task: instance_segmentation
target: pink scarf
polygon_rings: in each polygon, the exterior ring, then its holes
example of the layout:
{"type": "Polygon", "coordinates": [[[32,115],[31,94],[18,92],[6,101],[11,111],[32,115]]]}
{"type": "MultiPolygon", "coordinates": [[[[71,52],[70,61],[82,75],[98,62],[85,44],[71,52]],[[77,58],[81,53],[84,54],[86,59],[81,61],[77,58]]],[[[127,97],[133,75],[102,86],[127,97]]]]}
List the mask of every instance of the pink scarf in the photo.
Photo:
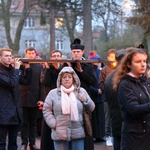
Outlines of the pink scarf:
{"type": "Polygon", "coordinates": [[[67,89],[65,87],[61,85],[61,92],[62,96],[61,94],[61,99],[62,113],[65,114],[70,114],[71,118],[71,121],[79,121],[78,110],[77,106],[77,102],[74,92],[73,94],[74,87],[72,84],[71,88],[67,89]]]}

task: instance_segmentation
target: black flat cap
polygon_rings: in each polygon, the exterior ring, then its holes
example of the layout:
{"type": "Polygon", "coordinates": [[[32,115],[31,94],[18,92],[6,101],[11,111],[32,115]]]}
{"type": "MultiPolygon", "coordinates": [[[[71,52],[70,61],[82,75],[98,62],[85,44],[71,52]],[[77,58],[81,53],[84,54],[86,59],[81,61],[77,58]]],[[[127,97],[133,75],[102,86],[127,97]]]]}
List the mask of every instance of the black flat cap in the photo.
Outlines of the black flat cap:
{"type": "Polygon", "coordinates": [[[84,50],[84,45],[81,44],[81,40],[77,38],[76,38],[73,43],[72,42],[70,46],[72,51],[74,49],[79,49],[84,50]]]}

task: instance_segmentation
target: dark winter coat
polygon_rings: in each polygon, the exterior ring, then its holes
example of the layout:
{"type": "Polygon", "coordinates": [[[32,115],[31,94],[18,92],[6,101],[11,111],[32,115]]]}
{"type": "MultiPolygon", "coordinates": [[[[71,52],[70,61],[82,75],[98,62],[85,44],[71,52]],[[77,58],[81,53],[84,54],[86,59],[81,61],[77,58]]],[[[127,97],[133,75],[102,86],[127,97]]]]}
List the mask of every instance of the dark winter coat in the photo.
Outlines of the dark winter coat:
{"type": "Polygon", "coordinates": [[[122,134],[122,142],[121,144],[122,150],[149,150],[150,146],[150,141],[149,143],[150,135],[150,94],[149,96],[150,90],[150,79],[149,79],[145,76],[138,78],[138,79],[133,77],[129,75],[126,75],[121,81],[119,84],[118,91],[119,100],[121,105],[122,117],[123,117],[122,134]]]}
{"type": "Polygon", "coordinates": [[[97,67],[99,66],[93,65],[94,67],[94,74],[96,78],[96,81],[95,86],[90,86],[90,92],[92,99],[94,102],[94,103],[98,103],[103,102],[102,95],[100,94],[98,94],[99,86],[99,78],[100,72],[101,70],[97,67]]]}
{"type": "Polygon", "coordinates": [[[93,100],[95,104],[95,108],[93,112],[92,113],[92,125],[93,137],[97,139],[102,139],[105,135],[105,121],[104,106],[104,102],[102,96],[102,94],[98,94],[99,84],[99,79],[100,71],[101,71],[98,67],[97,65],[93,65],[94,67],[94,73],[97,80],[95,86],[90,86],[91,99],[93,100]]]}
{"type": "Polygon", "coordinates": [[[19,84],[28,85],[31,83],[32,76],[32,72],[31,68],[26,69],[26,75],[24,76],[19,69],[14,69],[12,66],[8,67],[3,66],[5,65],[0,64],[0,125],[17,125],[21,123],[22,117],[22,113],[20,105],[19,90],[19,84]]]}
{"type": "Polygon", "coordinates": [[[122,119],[120,107],[120,104],[119,104],[117,92],[113,90],[113,85],[112,80],[116,71],[115,70],[109,74],[108,75],[105,80],[104,85],[104,90],[105,88],[104,93],[105,100],[109,105],[110,116],[112,131],[112,135],[115,136],[121,136],[121,135],[122,119]]]}
{"type": "Polygon", "coordinates": [[[44,71],[42,83],[43,83],[45,90],[45,97],[47,95],[50,90],[56,88],[56,84],[58,75],[62,68],[63,68],[62,64],[57,70],[53,65],[50,65],[50,68],[45,68],[44,71]]]}
{"type": "MultiPolygon", "coordinates": [[[[79,78],[81,83],[81,87],[83,87],[91,97],[90,92],[90,86],[95,86],[96,82],[96,77],[95,77],[93,72],[94,72],[93,68],[93,64],[89,63],[85,64],[86,63],[80,63],[83,71],[82,72],[78,72],[76,69],[76,63],[72,63],[72,67],[78,76],[79,78]]],[[[94,148],[93,137],[86,137],[84,143],[84,150],[94,150],[94,148]]],[[[84,59],[83,57],[82,59],[84,59]]]]}
{"type": "Polygon", "coordinates": [[[43,86],[40,81],[41,71],[43,67],[41,66],[43,65],[37,64],[32,64],[30,65],[33,71],[33,77],[30,85],[26,86],[21,85],[20,87],[20,91],[21,103],[22,107],[37,107],[37,103],[39,100],[43,100],[44,99],[43,86]]]}
{"type": "Polygon", "coordinates": [[[85,64],[86,63],[81,63],[82,70],[83,70],[82,72],[78,72],[75,68],[77,67],[74,65],[72,67],[75,71],[79,78],[81,83],[81,87],[83,87],[88,93],[90,96],[90,86],[95,86],[95,85],[97,81],[96,80],[96,76],[95,78],[93,71],[94,73],[93,65],[89,63],[85,64]]]}

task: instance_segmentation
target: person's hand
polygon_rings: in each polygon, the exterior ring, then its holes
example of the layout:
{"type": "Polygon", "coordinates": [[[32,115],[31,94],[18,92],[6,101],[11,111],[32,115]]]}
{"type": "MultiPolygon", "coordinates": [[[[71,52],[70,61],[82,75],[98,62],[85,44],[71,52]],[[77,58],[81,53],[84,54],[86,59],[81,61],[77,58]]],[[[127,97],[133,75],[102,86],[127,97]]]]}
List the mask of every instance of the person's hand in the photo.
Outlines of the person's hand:
{"type": "Polygon", "coordinates": [[[102,90],[100,89],[98,89],[98,94],[102,94],[102,90]]]}
{"type": "Polygon", "coordinates": [[[44,63],[45,67],[45,68],[49,68],[49,66],[48,62],[46,62],[44,63]]]}
{"type": "Polygon", "coordinates": [[[66,62],[66,63],[69,67],[73,67],[72,66],[70,62],[66,62]]]}
{"type": "Polygon", "coordinates": [[[54,69],[58,69],[60,67],[60,63],[53,63],[53,66],[56,68],[54,69]]]}
{"type": "Polygon", "coordinates": [[[85,96],[82,95],[84,94],[78,93],[78,99],[83,102],[87,102],[87,100],[85,96]]]}
{"type": "Polygon", "coordinates": [[[19,58],[15,58],[14,61],[14,67],[15,69],[19,69],[21,64],[23,63],[20,61],[19,62],[19,58]]]}
{"type": "Polygon", "coordinates": [[[37,105],[39,108],[40,111],[41,109],[42,111],[43,107],[44,102],[39,100],[37,103],[37,105]]]}
{"type": "Polygon", "coordinates": [[[25,70],[26,69],[30,67],[30,64],[28,63],[23,63],[21,64],[25,66],[25,70]]]}
{"type": "Polygon", "coordinates": [[[75,69],[79,72],[82,72],[83,71],[80,63],[78,62],[77,61],[75,69]]]}

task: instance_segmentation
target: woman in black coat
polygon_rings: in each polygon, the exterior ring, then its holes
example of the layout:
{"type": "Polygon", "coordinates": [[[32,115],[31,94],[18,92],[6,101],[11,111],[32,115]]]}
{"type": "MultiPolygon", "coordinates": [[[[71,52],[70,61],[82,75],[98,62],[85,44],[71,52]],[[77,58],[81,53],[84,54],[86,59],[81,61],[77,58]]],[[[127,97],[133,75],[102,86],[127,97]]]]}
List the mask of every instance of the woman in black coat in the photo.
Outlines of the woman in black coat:
{"type": "Polygon", "coordinates": [[[150,80],[146,75],[147,66],[146,61],[147,57],[146,53],[142,50],[140,49],[132,48],[124,57],[117,69],[113,81],[114,84],[113,87],[118,93],[119,100],[121,107],[121,109],[123,120],[121,138],[121,150],[149,150],[150,146],[150,141],[149,143],[150,135],[150,84],[150,80]]]}

